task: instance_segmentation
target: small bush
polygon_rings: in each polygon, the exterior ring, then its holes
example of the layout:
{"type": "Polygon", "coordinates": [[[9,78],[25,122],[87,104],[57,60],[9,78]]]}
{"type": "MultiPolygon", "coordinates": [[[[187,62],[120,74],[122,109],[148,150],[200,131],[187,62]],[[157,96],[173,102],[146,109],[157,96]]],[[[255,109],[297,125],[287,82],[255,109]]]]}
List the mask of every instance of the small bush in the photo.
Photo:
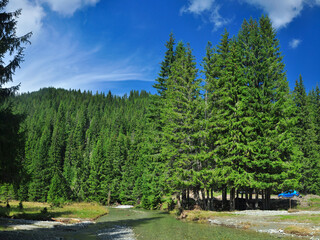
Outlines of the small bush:
{"type": "Polygon", "coordinates": [[[42,214],[47,214],[48,212],[47,208],[45,206],[41,211],[42,214]]]}

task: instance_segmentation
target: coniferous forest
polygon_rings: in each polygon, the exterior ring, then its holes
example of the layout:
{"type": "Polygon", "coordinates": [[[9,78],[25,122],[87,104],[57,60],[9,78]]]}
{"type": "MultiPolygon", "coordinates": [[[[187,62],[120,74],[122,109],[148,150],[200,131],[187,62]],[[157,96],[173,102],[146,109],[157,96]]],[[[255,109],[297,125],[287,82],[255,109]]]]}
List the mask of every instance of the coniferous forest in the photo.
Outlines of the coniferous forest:
{"type": "MultiPolygon", "coordinates": [[[[47,88],[31,93],[26,93],[10,97],[5,104],[10,105],[12,120],[8,119],[2,109],[0,117],[6,119],[6,128],[20,122],[20,129],[15,131],[14,140],[14,159],[6,164],[10,176],[2,177],[2,192],[22,200],[58,203],[69,201],[96,201],[104,204],[121,203],[138,204],[142,207],[152,209],[167,205],[178,205],[187,209],[193,200],[203,209],[212,209],[213,191],[222,191],[222,203],[226,205],[226,193],[231,194],[227,208],[233,210],[237,191],[261,194],[265,210],[269,208],[271,194],[295,188],[303,193],[320,194],[320,91],[318,86],[308,93],[305,89],[302,76],[297,76],[295,87],[290,91],[278,40],[269,18],[263,15],[259,20],[244,20],[237,36],[230,36],[226,30],[221,37],[220,43],[215,47],[209,41],[204,58],[196,63],[191,46],[182,42],[176,42],[173,33],[169,38],[159,74],[154,87],[158,94],[152,95],[144,91],[131,91],[129,95],[115,96],[111,92],[105,93],[47,88]]],[[[0,158],[6,158],[4,150],[0,158]]]]}

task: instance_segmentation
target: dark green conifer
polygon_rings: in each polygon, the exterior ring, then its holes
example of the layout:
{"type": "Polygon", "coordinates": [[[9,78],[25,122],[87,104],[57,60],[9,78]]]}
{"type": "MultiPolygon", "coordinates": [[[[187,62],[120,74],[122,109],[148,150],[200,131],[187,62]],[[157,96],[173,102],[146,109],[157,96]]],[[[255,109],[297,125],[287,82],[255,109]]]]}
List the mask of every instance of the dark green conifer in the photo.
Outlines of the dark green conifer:
{"type": "Polygon", "coordinates": [[[18,168],[17,157],[21,148],[21,137],[19,131],[19,125],[22,120],[21,116],[12,113],[12,105],[9,103],[5,103],[9,96],[13,95],[18,90],[19,86],[5,87],[3,86],[13,80],[13,74],[23,60],[24,45],[28,43],[31,36],[31,32],[21,37],[16,36],[16,21],[22,10],[18,10],[14,12],[4,12],[9,0],[2,0],[0,3],[0,182],[10,182],[14,181],[19,172],[18,168]],[[8,55],[9,57],[9,62],[4,58],[8,55]]]}
{"type": "Polygon", "coordinates": [[[315,126],[312,120],[311,108],[310,103],[308,100],[303,82],[302,76],[300,74],[299,80],[296,81],[295,86],[293,93],[293,97],[295,105],[295,111],[296,123],[293,129],[295,140],[301,151],[303,155],[300,161],[301,168],[299,170],[301,174],[300,183],[300,189],[305,193],[311,193],[316,194],[320,192],[320,178],[319,171],[320,173],[319,152],[319,147],[317,144],[317,139],[315,126]]]}

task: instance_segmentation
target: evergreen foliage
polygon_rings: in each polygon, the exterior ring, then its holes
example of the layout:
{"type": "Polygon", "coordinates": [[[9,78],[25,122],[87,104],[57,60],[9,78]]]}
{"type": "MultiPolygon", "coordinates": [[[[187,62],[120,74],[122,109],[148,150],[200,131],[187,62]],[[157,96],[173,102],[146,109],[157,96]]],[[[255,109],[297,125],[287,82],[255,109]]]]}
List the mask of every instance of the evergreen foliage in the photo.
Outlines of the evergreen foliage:
{"type": "Polygon", "coordinates": [[[21,158],[21,145],[23,142],[21,132],[19,132],[19,126],[22,120],[22,116],[13,113],[11,104],[6,101],[8,101],[8,97],[14,95],[20,86],[4,87],[4,85],[12,81],[12,76],[23,60],[24,44],[29,43],[30,33],[20,37],[16,37],[16,19],[21,13],[20,9],[14,12],[3,12],[8,3],[8,0],[1,0],[0,3],[0,183],[5,182],[12,182],[16,180],[17,176],[19,176],[19,164],[16,160],[17,158],[21,158]],[[4,58],[9,55],[9,60],[4,58]]]}
{"type": "MultiPolygon", "coordinates": [[[[262,193],[264,210],[270,207],[270,194],[294,188],[305,193],[320,194],[319,158],[320,134],[320,91],[318,86],[307,95],[301,77],[296,83],[294,91],[290,94],[279,45],[279,41],[268,17],[263,16],[257,21],[252,19],[244,21],[237,36],[230,37],[226,29],[217,47],[208,42],[205,56],[201,65],[204,79],[199,78],[195,59],[189,46],[180,41],[176,46],[174,36],[170,34],[160,72],[155,84],[158,94],[152,96],[144,91],[133,91],[121,97],[108,94],[49,88],[11,98],[17,113],[26,116],[19,130],[17,114],[10,121],[16,134],[11,134],[13,140],[19,139],[20,133],[25,133],[24,153],[13,152],[6,158],[20,160],[10,164],[0,165],[1,171],[14,167],[21,171],[20,187],[9,187],[20,200],[47,201],[57,205],[69,200],[82,201],[96,201],[105,204],[119,203],[136,204],[149,209],[165,206],[170,207],[176,202],[180,208],[191,208],[196,204],[205,210],[213,207],[213,190],[222,190],[222,209],[235,209],[236,192],[243,191],[252,198],[252,193],[262,193]],[[231,193],[228,207],[226,201],[227,191],[231,193]]],[[[3,110],[0,115],[0,122],[9,118],[3,110]]],[[[23,146],[23,140],[18,143],[23,146]]]]}
{"type": "Polygon", "coordinates": [[[146,127],[142,124],[145,120],[146,108],[150,101],[149,93],[132,91],[129,97],[125,96],[121,97],[101,94],[94,95],[90,92],[70,91],[60,89],[48,88],[29,94],[23,94],[15,98],[16,110],[27,116],[21,130],[27,133],[25,149],[26,153],[26,160],[22,163],[28,174],[26,178],[27,183],[21,184],[20,189],[24,196],[27,194],[29,200],[37,201],[62,202],[69,200],[81,200],[96,201],[104,203],[108,203],[108,195],[110,190],[110,203],[134,201],[138,197],[142,198],[141,194],[134,193],[134,186],[142,176],[141,169],[133,168],[139,160],[138,154],[132,147],[139,148],[143,141],[140,130],[146,127]]]}
{"type": "Polygon", "coordinates": [[[296,123],[293,129],[293,132],[295,136],[295,140],[300,149],[302,155],[300,161],[300,171],[301,175],[300,182],[302,191],[315,194],[320,192],[320,184],[319,180],[320,176],[319,147],[317,144],[316,128],[314,123],[312,120],[312,106],[311,106],[306,93],[302,77],[300,74],[299,79],[300,80],[296,80],[295,87],[293,93],[293,97],[295,105],[295,111],[296,123]]]}

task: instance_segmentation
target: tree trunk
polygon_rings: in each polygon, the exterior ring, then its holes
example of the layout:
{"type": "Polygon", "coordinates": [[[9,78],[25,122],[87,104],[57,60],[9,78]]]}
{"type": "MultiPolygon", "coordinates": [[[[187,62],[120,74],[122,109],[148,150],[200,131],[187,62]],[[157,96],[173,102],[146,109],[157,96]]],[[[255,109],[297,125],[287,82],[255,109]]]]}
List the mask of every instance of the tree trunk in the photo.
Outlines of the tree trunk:
{"type": "Polygon", "coordinates": [[[235,188],[231,188],[230,193],[230,211],[234,211],[235,209],[235,188]]]}
{"type": "Polygon", "coordinates": [[[188,187],[187,190],[187,209],[190,209],[190,191],[188,187]]]}
{"type": "Polygon", "coordinates": [[[111,191],[109,190],[108,194],[107,205],[108,206],[110,206],[111,195],[111,191]]]}
{"type": "Polygon", "coordinates": [[[194,197],[195,200],[197,205],[200,206],[199,191],[198,189],[193,189],[194,197]]]}
{"type": "Polygon", "coordinates": [[[209,193],[210,193],[208,189],[207,190],[207,209],[205,210],[209,210],[210,208],[210,197],[209,193]]]}
{"type": "Polygon", "coordinates": [[[262,209],[265,210],[267,209],[266,206],[267,208],[266,203],[266,190],[262,190],[262,209]]]}
{"type": "Polygon", "coordinates": [[[260,190],[256,189],[256,193],[255,204],[255,209],[259,208],[258,207],[259,195],[259,191],[260,190]]]}
{"type": "Polygon", "coordinates": [[[211,194],[211,198],[210,205],[210,210],[213,210],[214,206],[213,208],[213,199],[214,201],[213,193],[213,189],[210,190],[211,194]]]}
{"type": "Polygon", "coordinates": [[[266,192],[266,209],[269,210],[271,209],[270,202],[270,194],[271,196],[270,191],[271,193],[270,189],[267,189],[266,192]]]}
{"type": "Polygon", "coordinates": [[[227,206],[227,188],[225,185],[222,190],[222,210],[226,210],[227,206]]]}
{"type": "Polygon", "coordinates": [[[206,210],[207,206],[206,207],[207,204],[206,203],[205,190],[203,189],[201,189],[202,204],[201,208],[204,210],[206,210]]]}
{"type": "Polygon", "coordinates": [[[181,209],[181,200],[180,193],[181,192],[177,193],[177,208],[180,209],[181,209]]]}
{"type": "Polygon", "coordinates": [[[186,189],[183,189],[182,192],[181,196],[182,194],[182,198],[181,205],[184,210],[186,206],[186,189]]]}

